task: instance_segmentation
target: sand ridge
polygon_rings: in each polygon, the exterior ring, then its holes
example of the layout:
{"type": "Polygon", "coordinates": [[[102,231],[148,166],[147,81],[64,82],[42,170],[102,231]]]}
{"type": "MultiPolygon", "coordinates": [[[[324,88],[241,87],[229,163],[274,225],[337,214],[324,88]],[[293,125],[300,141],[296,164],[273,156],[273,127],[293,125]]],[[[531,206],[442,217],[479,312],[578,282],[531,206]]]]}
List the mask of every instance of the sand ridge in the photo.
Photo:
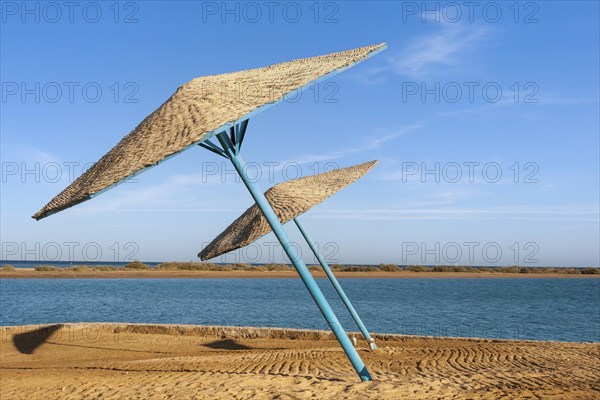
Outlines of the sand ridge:
{"type": "Polygon", "coordinates": [[[338,344],[328,332],[285,329],[128,324],[69,324],[47,327],[3,327],[0,348],[0,399],[72,399],[91,398],[114,399],[349,399],[448,398],[523,398],[590,399],[600,397],[600,345],[596,343],[568,343],[477,339],[459,339],[388,335],[375,335],[380,348],[374,352],[368,351],[364,340],[359,340],[359,352],[376,381],[363,383],[359,381],[338,344]]]}

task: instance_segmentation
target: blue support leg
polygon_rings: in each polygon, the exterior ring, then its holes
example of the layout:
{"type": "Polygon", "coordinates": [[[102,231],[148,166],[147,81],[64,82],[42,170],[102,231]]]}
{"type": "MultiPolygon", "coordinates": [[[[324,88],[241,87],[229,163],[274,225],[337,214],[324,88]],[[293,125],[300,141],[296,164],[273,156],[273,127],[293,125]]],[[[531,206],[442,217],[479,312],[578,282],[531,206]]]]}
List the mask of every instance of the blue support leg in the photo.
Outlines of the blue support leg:
{"type": "Polygon", "coordinates": [[[303,226],[297,218],[294,218],[294,221],[299,230],[322,267],[332,284],[360,330],[368,343],[371,350],[375,350],[377,347],[374,340],[369,333],[341,286],[330,268],[320,254],[303,226]]]}
{"type": "Polygon", "coordinates": [[[368,381],[373,380],[359,355],[321,291],[304,262],[300,258],[291,243],[282,225],[265,196],[251,181],[246,172],[245,164],[243,160],[237,153],[235,145],[228,136],[225,131],[217,135],[218,139],[250,193],[261,210],[273,231],[311,295],[346,354],[361,380],[368,381]]]}

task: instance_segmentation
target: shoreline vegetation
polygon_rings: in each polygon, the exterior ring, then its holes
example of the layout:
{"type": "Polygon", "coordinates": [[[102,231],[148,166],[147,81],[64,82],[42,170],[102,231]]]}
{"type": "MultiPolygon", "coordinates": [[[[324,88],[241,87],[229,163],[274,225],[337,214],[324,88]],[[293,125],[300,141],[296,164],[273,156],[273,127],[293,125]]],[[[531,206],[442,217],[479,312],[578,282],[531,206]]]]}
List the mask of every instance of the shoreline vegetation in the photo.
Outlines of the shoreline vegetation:
{"type": "MultiPolygon", "coordinates": [[[[288,264],[274,264],[252,265],[243,263],[219,264],[204,262],[165,262],[153,267],[139,261],[134,261],[123,266],[81,265],[62,267],[41,264],[33,268],[16,268],[8,263],[0,267],[0,278],[11,278],[84,277],[130,277],[134,278],[145,277],[151,278],[182,277],[216,278],[245,277],[255,278],[268,277],[274,278],[297,277],[295,270],[288,264]]],[[[600,268],[594,267],[577,268],[561,267],[528,267],[518,266],[500,267],[436,266],[381,264],[377,266],[348,266],[335,264],[330,267],[339,277],[348,278],[354,277],[367,278],[447,277],[452,278],[469,277],[600,277],[600,268]]],[[[308,265],[309,269],[317,278],[325,275],[320,265],[308,265]]]]}

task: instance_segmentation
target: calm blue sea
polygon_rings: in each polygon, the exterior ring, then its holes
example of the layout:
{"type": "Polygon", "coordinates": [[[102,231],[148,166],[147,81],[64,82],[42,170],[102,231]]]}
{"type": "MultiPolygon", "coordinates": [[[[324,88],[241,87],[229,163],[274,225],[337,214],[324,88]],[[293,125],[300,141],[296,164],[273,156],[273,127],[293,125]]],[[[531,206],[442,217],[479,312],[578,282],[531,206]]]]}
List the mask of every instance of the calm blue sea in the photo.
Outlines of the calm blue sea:
{"type": "MultiPolygon", "coordinates": [[[[543,279],[539,278],[517,279],[502,278],[498,279],[339,279],[367,327],[371,332],[443,336],[600,342],[600,279],[543,279]]],[[[327,329],[326,323],[299,279],[1,279],[0,284],[0,325],[9,325],[72,322],[127,322],[259,326],[327,329]]],[[[346,329],[357,330],[348,314],[327,280],[318,279],[319,283],[346,329]]]]}

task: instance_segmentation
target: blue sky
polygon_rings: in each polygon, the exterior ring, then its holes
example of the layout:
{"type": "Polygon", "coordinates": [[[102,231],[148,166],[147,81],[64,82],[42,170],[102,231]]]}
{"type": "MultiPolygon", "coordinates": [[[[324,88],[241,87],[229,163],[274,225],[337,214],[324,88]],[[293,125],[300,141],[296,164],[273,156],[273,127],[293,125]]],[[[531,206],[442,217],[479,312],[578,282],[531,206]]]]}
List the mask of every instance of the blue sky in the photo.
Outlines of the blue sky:
{"type": "MultiPolygon", "coordinates": [[[[83,204],[37,222],[29,217],[171,95],[178,86],[197,76],[235,71],[382,42],[388,43],[388,50],[256,116],[250,122],[242,155],[262,176],[258,183],[263,190],[284,180],[375,159],[381,160],[372,173],[305,214],[302,219],[329,262],[362,263],[586,266],[599,264],[599,11],[597,2],[482,2],[472,10],[462,3],[446,3],[396,2],[275,2],[271,11],[264,3],[208,2],[120,2],[116,8],[112,2],[76,2],[72,10],[36,2],[3,2],[0,45],[2,190],[1,195],[2,258],[122,261],[135,258],[149,261],[196,260],[196,253],[250,205],[251,198],[224,160],[200,148],[192,149],[83,204]]],[[[272,233],[252,247],[215,261],[271,262],[284,260],[272,233]]],[[[286,227],[293,241],[301,242],[293,224],[286,227]]],[[[307,262],[315,262],[304,245],[300,247],[307,262]]]]}

